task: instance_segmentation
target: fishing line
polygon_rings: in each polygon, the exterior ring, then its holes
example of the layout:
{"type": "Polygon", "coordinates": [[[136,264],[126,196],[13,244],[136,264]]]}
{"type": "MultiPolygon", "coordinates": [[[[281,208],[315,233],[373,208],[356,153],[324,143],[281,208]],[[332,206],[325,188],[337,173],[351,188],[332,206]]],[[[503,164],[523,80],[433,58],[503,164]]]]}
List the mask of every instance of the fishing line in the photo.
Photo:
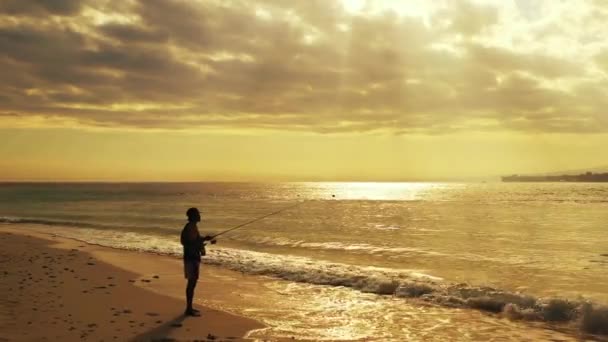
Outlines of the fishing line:
{"type": "Polygon", "coordinates": [[[290,206],[281,209],[276,211],[257,218],[241,224],[221,232],[217,234],[211,236],[210,239],[213,239],[219,236],[229,232],[240,228],[268,217],[274,215],[278,214],[289,209],[293,208],[302,204],[307,201],[302,201],[290,206]]]}
{"type": "MultiPolygon", "coordinates": [[[[212,240],[219,236],[242,227],[258,221],[270,216],[278,214],[289,209],[293,208],[302,204],[307,201],[302,201],[276,211],[257,218],[238,225],[214,235],[210,236],[210,240],[212,240]]],[[[161,276],[176,276],[180,273],[169,273],[165,274],[156,274],[154,275],[161,276]]]]}

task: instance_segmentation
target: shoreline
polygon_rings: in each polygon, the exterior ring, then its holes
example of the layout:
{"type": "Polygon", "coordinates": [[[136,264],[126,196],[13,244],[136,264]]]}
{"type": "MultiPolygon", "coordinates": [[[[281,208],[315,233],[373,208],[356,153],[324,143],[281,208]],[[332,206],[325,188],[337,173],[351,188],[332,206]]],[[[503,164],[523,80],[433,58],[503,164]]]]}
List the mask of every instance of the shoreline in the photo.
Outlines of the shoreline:
{"type": "MultiPolygon", "coordinates": [[[[121,340],[158,340],[164,338],[175,340],[207,339],[208,334],[226,341],[246,339],[280,341],[324,339],[329,341],[376,340],[381,336],[397,341],[385,334],[393,329],[407,329],[409,336],[426,340],[436,333],[450,337],[453,341],[483,340],[500,336],[513,339],[535,336],[537,340],[556,338],[565,341],[578,339],[607,340],[601,337],[577,333],[573,325],[555,325],[518,319],[512,320],[501,314],[480,310],[439,306],[414,298],[409,299],[363,293],[347,287],[314,285],[259,275],[253,275],[207,264],[201,265],[201,276],[195,294],[195,303],[203,308],[203,317],[177,320],[184,304],[183,292],[185,284],[181,259],[174,256],[136,251],[93,244],[70,237],[61,237],[50,231],[28,230],[27,226],[17,227],[0,226],[0,235],[3,245],[9,245],[15,257],[36,250],[44,262],[48,256],[47,249],[61,252],[54,268],[70,272],[59,277],[59,281],[64,281],[76,272],[79,287],[74,291],[62,284],[65,291],[58,294],[56,278],[50,278],[49,270],[38,263],[38,275],[28,275],[28,264],[19,269],[22,281],[31,277],[44,287],[36,294],[38,299],[50,296],[59,297],[69,292],[76,302],[86,303],[90,296],[103,294],[101,300],[110,299],[115,304],[101,303],[101,307],[113,314],[121,314],[124,307],[117,304],[142,296],[161,297],[171,302],[158,311],[138,310],[137,320],[128,317],[135,314],[134,306],[126,308],[130,312],[120,328],[121,340]],[[109,285],[128,285],[133,291],[131,295],[115,294],[117,288],[109,285]],[[17,247],[10,240],[32,238],[33,244],[17,247]],[[81,255],[79,268],[62,264],[76,257],[70,254],[81,255]],[[397,320],[381,315],[387,310],[401,318],[397,320]],[[125,273],[120,284],[113,282],[117,274],[125,273]],[[359,311],[343,310],[343,305],[363,309],[359,311]],[[196,322],[204,322],[208,331],[202,329],[196,322]],[[39,283],[44,276],[52,279],[45,283],[39,283]],[[84,276],[82,272],[96,271],[93,275],[84,276]],[[380,311],[366,309],[370,304],[380,311]],[[184,327],[173,327],[174,322],[184,327]],[[224,318],[214,319],[218,314],[224,318]],[[41,252],[35,246],[41,246],[41,252]]],[[[33,325],[43,325],[43,330],[67,340],[78,339],[78,335],[62,335],[62,330],[48,324],[48,318],[42,317],[27,325],[23,314],[16,315],[6,310],[0,310],[0,327],[16,316],[21,320],[21,332],[33,325]]],[[[116,340],[115,335],[102,335],[95,329],[115,327],[117,318],[101,315],[92,318],[107,321],[102,325],[88,319],[79,331],[86,338],[116,340]]],[[[3,331],[15,333],[13,329],[0,328],[0,338],[19,339],[17,335],[1,335],[3,331]]],[[[75,313],[82,315],[83,308],[72,306],[63,316],[75,313]]],[[[20,304],[15,302],[0,302],[0,309],[20,304]]],[[[0,266],[6,262],[6,253],[0,252],[0,266]]],[[[55,308],[64,301],[51,302],[50,310],[55,308]]],[[[19,279],[9,278],[9,284],[16,286],[19,279]]],[[[27,305],[21,305],[19,313],[27,312],[27,305]]],[[[7,289],[0,285],[0,290],[6,298],[7,289]]],[[[159,299],[145,299],[146,305],[159,299]]],[[[62,318],[69,322],[74,320],[69,316],[62,318]]],[[[59,314],[53,325],[58,324],[59,314]]]]}
{"type": "Polygon", "coordinates": [[[205,269],[197,287],[196,305],[201,311],[201,317],[187,317],[183,315],[184,299],[179,296],[185,285],[183,278],[181,260],[159,256],[150,257],[137,252],[117,251],[69,239],[1,227],[0,240],[4,247],[0,254],[0,263],[4,280],[0,285],[1,298],[0,305],[0,340],[79,340],[86,339],[110,341],[129,340],[137,341],[158,340],[246,340],[249,332],[266,327],[261,322],[203,305],[199,299],[200,295],[222,284],[211,284],[205,277],[205,269]],[[163,288],[171,288],[175,291],[161,294],[163,288]],[[167,271],[181,276],[166,275],[167,271]]]}

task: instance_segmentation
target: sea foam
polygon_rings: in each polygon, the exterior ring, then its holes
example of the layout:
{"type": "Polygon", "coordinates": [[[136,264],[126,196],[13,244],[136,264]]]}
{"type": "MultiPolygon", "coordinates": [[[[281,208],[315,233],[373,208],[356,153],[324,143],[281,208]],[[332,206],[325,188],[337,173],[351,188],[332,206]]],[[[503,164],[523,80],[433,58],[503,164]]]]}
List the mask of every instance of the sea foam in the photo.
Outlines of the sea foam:
{"type": "Polygon", "coordinates": [[[486,286],[478,286],[464,283],[456,284],[447,282],[440,278],[425,274],[415,270],[399,270],[375,267],[366,267],[312,260],[304,257],[287,256],[224,248],[213,251],[204,263],[215,265],[250,274],[271,276],[276,278],[319,285],[340,286],[348,287],[359,291],[381,295],[390,295],[402,298],[416,298],[422,301],[439,305],[460,308],[470,308],[497,314],[513,319],[533,321],[558,322],[576,325],[584,332],[594,334],[608,334],[608,308],[598,303],[591,303],[584,300],[574,300],[559,298],[542,298],[523,293],[504,290],[486,286]]]}

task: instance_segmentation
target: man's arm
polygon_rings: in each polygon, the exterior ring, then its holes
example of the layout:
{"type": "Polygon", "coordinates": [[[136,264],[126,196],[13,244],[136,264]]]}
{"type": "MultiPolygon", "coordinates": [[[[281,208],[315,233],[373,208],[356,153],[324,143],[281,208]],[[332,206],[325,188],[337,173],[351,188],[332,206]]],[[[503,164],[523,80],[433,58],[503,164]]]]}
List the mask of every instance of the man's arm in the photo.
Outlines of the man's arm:
{"type": "Polygon", "coordinates": [[[206,235],[206,236],[202,238],[203,243],[205,241],[210,241],[211,244],[215,244],[217,242],[214,238],[214,237],[210,235],[206,235]]]}

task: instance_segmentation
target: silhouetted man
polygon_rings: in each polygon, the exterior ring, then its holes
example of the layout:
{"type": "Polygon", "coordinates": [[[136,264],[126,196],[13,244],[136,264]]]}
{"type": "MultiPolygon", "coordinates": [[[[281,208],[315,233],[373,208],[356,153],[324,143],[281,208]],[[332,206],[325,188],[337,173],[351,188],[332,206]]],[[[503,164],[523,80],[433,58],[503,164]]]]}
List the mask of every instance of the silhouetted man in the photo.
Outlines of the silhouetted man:
{"type": "Polygon", "coordinates": [[[194,292],[199,276],[199,272],[201,259],[201,255],[205,255],[205,241],[216,242],[209,236],[201,237],[198,229],[197,224],[201,220],[200,213],[197,208],[189,208],[186,213],[188,219],[188,223],[184,227],[181,233],[181,243],[183,247],[184,274],[187,280],[186,295],[187,306],[184,314],[190,316],[199,316],[199,311],[193,308],[193,303],[194,292]]]}

